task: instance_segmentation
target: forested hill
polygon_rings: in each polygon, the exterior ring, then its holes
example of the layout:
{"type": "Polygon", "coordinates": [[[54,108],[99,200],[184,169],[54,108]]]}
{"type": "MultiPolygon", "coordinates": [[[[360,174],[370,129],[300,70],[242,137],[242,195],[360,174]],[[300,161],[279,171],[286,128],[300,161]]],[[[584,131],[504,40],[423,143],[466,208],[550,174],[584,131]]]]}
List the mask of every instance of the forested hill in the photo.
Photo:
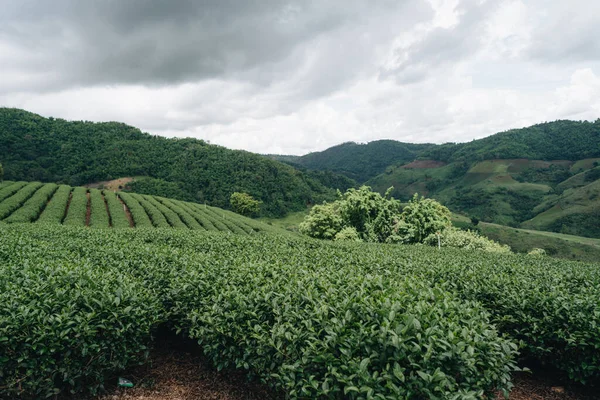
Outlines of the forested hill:
{"type": "Polygon", "coordinates": [[[320,180],[335,181],[330,173],[305,173],[285,164],[249,152],[231,150],[194,139],[169,139],[142,133],[139,129],[117,122],[98,123],[47,118],[18,109],[0,108],[0,162],[4,168],[4,178],[8,180],[22,180],[64,183],[72,185],[78,185],[130,176],[150,177],[140,181],[148,194],[164,195],[188,201],[205,202],[220,207],[228,207],[229,196],[236,191],[244,191],[263,201],[262,211],[264,215],[280,216],[290,211],[305,209],[307,204],[316,203],[335,197],[334,190],[325,186],[320,180]]]}
{"type": "Polygon", "coordinates": [[[473,163],[484,160],[493,159],[569,160],[574,161],[589,158],[600,157],[600,119],[595,122],[562,120],[534,125],[530,127],[502,132],[480,139],[465,143],[427,144],[415,144],[389,140],[380,140],[362,144],[349,142],[334,146],[323,151],[311,153],[299,157],[295,156],[269,155],[270,158],[314,170],[327,170],[342,174],[362,183],[384,172],[388,166],[407,164],[417,159],[441,161],[446,163],[457,162],[473,163]]]}
{"type": "Polygon", "coordinates": [[[466,143],[437,145],[428,148],[420,154],[419,158],[450,162],[458,161],[475,162],[490,159],[512,159],[553,160],[568,160],[572,161],[590,158],[600,157],[600,118],[594,122],[561,120],[534,125],[530,127],[506,131],[466,143]]]}
{"type": "Polygon", "coordinates": [[[404,143],[392,140],[378,140],[363,144],[348,142],[335,146],[320,152],[314,152],[300,157],[288,159],[280,158],[289,162],[301,165],[309,169],[320,170],[327,170],[342,174],[359,182],[363,182],[385,171],[386,167],[393,164],[400,164],[412,161],[422,152],[434,146],[430,144],[418,144],[404,143]]]}

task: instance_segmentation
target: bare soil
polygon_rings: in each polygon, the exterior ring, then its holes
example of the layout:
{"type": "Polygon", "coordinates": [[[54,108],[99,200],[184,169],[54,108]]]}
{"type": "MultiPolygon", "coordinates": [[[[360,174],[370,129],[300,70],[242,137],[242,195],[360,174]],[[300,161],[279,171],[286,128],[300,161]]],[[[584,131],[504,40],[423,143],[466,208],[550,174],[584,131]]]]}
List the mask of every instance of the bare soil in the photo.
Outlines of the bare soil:
{"type": "Polygon", "coordinates": [[[69,193],[69,197],[66,205],[64,214],[62,218],[61,223],[63,223],[68,213],[72,199],[73,192],[72,191],[69,193]]]}
{"type": "Polygon", "coordinates": [[[103,201],[105,208],[107,214],[109,218],[109,227],[111,227],[113,226],[112,221],[112,217],[110,213],[108,205],[106,199],[104,195],[104,192],[101,192],[102,201],[103,201]]]}
{"type": "Polygon", "coordinates": [[[129,209],[127,206],[119,196],[117,194],[117,199],[119,200],[123,207],[125,213],[130,225],[131,228],[135,227],[135,224],[133,218],[129,209]]]}
{"type": "Polygon", "coordinates": [[[85,226],[89,226],[90,222],[91,214],[91,196],[89,192],[86,192],[87,203],[86,216],[85,226]]]}
{"type": "MultiPolygon", "coordinates": [[[[274,400],[285,399],[284,395],[256,382],[249,382],[247,375],[242,371],[230,369],[218,372],[202,354],[200,348],[193,341],[169,335],[157,340],[155,349],[148,364],[124,373],[121,376],[134,382],[135,388],[116,388],[116,377],[112,378],[113,386],[108,388],[108,393],[95,399],[97,400],[190,400],[194,399],[239,400],[274,400]]],[[[515,386],[510,395],[509,400],[599,400],[600,396],[580,388],[564,386],[549,377],[528,373],[519,373],[514,378],[515,386]]],[[[495,400],[503,400],[504,396],[500,392],[495,400]]]]}
{"type": "MultiPolygon", "coordinates": [[[[249,382],[246,374],[242,371],[235,370],[217,371],[207,359],[202,355],[199,347],[192,341],[172,337],[165,339],[159,339],[156,344],[156,348],[152,354],[150,363],[125,373],[121,376],[135,383],[135,388],[120,388],[116,387],[108,388],[108,393],[96,399],[98,400],[201,400],[205,399],[218,400],[270,400],[283,399],[283,396],[256,382],[249,382]]],[[[116,382],[116,377],[112,380],[116,382]]]]}
{"type": "Polygon", "coordinates": [[[102,181],[89,184],[84,187],[91,188],[102,188],[113,191],[119,191],[127,187],[129,183],[130,183],[135,179],[132,177],[125,177],[121,178],[108,181],[102,181]]]}

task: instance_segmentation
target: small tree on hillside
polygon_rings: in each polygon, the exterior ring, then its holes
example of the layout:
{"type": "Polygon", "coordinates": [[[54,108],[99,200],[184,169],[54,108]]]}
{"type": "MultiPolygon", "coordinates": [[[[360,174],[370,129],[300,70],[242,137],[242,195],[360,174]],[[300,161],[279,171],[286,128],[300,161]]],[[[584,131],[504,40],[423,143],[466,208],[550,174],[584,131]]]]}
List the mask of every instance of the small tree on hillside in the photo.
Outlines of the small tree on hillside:
{"type": "Polygon", "coordinates": [[[415,193],[408,205],[404,208],[399,220],[393,230],[393,234],[387,242],[414,243],[422,243],[428,236],[442,231],[451,226],[450,212],[449,209],[433,199],[427,199],[415,193]]]}
{"type": "Polygon", "coordinates": [[[3,182],[4,173],[3,168],[1,163],[0,165],[0,182],[3,182]]]}
{"type": "Polygon", "coordinates": [[[234,192],[230,198],[230,202],[231,206],[235,212],[245,216],[252,216],[258,214],[260,210],[260,205],[262,202],[255,199],[250,195],[246,193],[238,192],[234,192]]]}
{"type": "Polygon", "coordinates": [[[321,205],[316,205],[311,209],[310,213],[299,226],[300,233],[310,236],[314,238],[332,240],[335,238],[336,234],[342,230],[343,226],[343,221],[339,211],[339,204],[337,201],[333,203],[325,203],[321,205]]]}

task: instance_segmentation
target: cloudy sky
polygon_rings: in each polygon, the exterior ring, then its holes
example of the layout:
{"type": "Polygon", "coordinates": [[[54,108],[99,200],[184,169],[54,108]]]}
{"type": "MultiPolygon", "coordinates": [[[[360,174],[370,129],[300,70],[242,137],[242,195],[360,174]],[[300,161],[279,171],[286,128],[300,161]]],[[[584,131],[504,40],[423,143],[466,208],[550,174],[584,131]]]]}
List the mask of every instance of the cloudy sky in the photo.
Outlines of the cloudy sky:
{"type": "Polygon", "coordinates": [[[600,2],[595,0],[245,0],[52,0],[0,0],[0,106],[18,107],[47,116],[76,120],[123,121],[155,135],[201,138],[220,145],[262,153],[303,154],[347,141],[363,142],[385,138],[411,142],[467,141],[507,129],[557,119],[595,120],[600,117],[600,2]]]}

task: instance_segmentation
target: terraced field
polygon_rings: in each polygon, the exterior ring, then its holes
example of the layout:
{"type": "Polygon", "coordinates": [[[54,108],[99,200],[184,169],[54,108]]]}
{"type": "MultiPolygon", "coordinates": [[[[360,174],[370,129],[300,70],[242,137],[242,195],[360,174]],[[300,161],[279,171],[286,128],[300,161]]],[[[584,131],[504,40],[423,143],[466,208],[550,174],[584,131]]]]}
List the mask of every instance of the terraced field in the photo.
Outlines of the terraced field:
{"type": "Polygon", "coordinates": [[[5,182],[0,183],[0,221],[8,223],[32,223],[78,226],[86,226],[92,228],[132,228],[153,227],[208,231],[219,231],[246,235],[262,231],[270,231],[277,229],[264,224],[223,209],[154,196],[123,192],[117,193],[107,190],[101,190],[93,188],[73,187],[51,183],[44,184],[39,182],[5,182]]]}

